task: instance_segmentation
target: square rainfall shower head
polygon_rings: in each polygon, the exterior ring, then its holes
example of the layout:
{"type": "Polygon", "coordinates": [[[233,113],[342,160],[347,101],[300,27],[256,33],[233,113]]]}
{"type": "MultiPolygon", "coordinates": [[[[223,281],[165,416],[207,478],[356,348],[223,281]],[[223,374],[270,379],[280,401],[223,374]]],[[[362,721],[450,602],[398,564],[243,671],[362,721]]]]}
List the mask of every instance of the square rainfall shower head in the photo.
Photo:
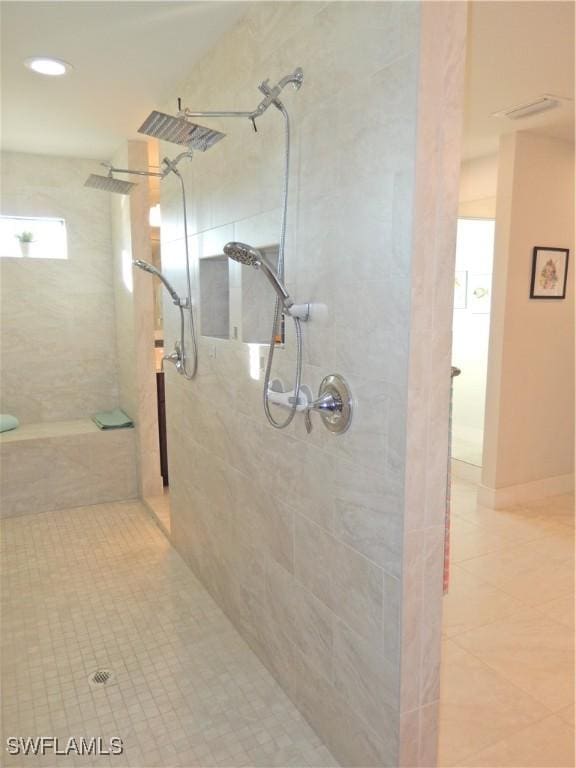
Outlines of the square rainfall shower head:
{"type": "Polygon", "coordinates": [[[161,112],[153,111],[137,131],[161,140],[192,147],[190,148],[204,152],[223,138],[226,134],[190,122],[182,117],[175,117],[161,112]]]}
{"type": "Polygon", "coordinates": [[[135,183],[114,178],[111,176],[106,176],[91,174],[83,186],[104,191],[127,195],[131,192],[132,188],[138,184],[135,183]]]}

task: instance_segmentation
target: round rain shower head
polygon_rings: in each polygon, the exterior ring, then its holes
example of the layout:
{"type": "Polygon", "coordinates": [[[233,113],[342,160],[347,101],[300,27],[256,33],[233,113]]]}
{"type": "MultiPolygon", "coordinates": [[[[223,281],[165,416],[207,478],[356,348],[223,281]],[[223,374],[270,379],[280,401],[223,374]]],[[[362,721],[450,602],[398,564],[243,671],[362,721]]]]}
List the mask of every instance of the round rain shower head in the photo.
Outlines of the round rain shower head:
{"type": "Polygon", "coordinates": [[[244,243],[232,241],[226,244],[223,250],[225,255],[234,260],[246,266],[260,266],[263,259],[263,255],[259,251],[244,243]]]}

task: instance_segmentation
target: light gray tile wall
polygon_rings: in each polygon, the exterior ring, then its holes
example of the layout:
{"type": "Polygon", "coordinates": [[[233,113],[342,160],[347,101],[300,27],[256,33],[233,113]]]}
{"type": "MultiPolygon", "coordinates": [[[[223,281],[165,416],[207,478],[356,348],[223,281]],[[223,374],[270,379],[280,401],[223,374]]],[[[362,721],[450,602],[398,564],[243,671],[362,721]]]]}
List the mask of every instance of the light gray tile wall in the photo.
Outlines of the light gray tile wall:
{"type": "MultiPolygon", "coordinates": [[[[116,352],[120,406],[135,422],[140,494],[145,498],[162,494],[162,480],[160,472],[154,339],[155,309],[154,294],[155,284],[159,282],[149,274],[133,267],[132,261],[137,259],[152,262],[149,220],[150,198],[148,181],[142,178],[129,196],[110,195],[113,261],[113,283],[116,325],[116,352]]],[[[128,141],[119,147],[113,159],[113,166],[141,170],[148,168],[148,154],[146,141],[128,141]]]]}
{"type": "Polygon", "coordinates": [[[229,319],[229,259],[225,256],[221,255],[202,259],[199,264],[200,311],[200,332],[205,336],[228,339],[230,334],[229,319]]]}
{"type": "MultiPolygon", "coordinates": [[[[261,407],[262,376],[251,366],[253,351],[241,343],[201,338],[199,375],[192,384],[167,371],[167,403],[173,542],[339,759],[346,765],[399,766],[401,737],[415,742],[418,760],[419,716],[400,728],[402,644],[411,640],[403,629],[409,617],[404,604],[410,574],[404,528],[406,509],[407,401],[413,285],[412,260],[420,59],[420,4],[407,2],[257,3],[199,64],[175,92],[190,109],[250,109],[259,101],[258,82],[269,76],[272,83],[299,65],[306,71],[302,90],[282,94],[290,113],[293,143],[286,265],[287,286],[297,300],[325,306],[304,329],[305,357],[303,380],[315,393],[323,376],[336,370],[347,378],[356,399],[354,425],[345,436],[333,437],[316,421],[310,436],[299,416],[285,432],[268,426],[261,407]]],[[[272,109],[259,121],[257,135],[246,120],[205,120],[229,135],[205,155],[197,154],[185,174],[190,197],[188,221],[195,276],[199,256],[211,255],[229,239],[245,240],[259,248],[277,242],[280,213],[284,128],[279,114],[272,109]]],[[[178,290],[186,285],[177,186],[168,178],[162,186],[163,265],[178,290]]],[[[290,324],[285,348],[276,357],[275,374],[288,383],[293,372],[294,338],[290,324]]],[[[242,266],[231,265],[231,323],[241,316],[242,266]]],[[[177,313],[165,304],[169,344],[177,333],[177,313]]],[[[163,106],[174,112],[176,99],[163,106]]]]}
{"type": "Polygon", "coordinates": [[[62,217],[66,220],[68,239],[68,260],[52,260],[5,258],[0,260],[2,283],[0,338],[2,411],[16,415],[22,423],[65,420],[83,417],[118,405],[110,231],[110,196],[83,187],[85,179],[95,168],[94,161],[14,153],[1,153],[1,212],[9,215],[62,217]]]}
{"type": "Polygon", "coordinates": [[[406,428],[406,463],[403,568],[402,633],[401,744],[400,766],[431,766],[436,765],[445,524],[448,442],[448,421],[451,359],[453,286],[461,136],[463,105],[467,5],[463,3],[422,3],[421,26],[422,34],[418,107],[419,119],[412,261],[410,358],[406,428]]]}
{"type": "MultiPolygon", "coordinates": [[[[135,498],[137,493],[135,430],[116,430],[100,431],[90,423],[84,432],[71,432],[18,440],[18,430],[10,441],[4,442],[0,436],[0,478],[1,518],[135,498]]],[[[82,422],[72,422],[72,426],[82,422]]]]}

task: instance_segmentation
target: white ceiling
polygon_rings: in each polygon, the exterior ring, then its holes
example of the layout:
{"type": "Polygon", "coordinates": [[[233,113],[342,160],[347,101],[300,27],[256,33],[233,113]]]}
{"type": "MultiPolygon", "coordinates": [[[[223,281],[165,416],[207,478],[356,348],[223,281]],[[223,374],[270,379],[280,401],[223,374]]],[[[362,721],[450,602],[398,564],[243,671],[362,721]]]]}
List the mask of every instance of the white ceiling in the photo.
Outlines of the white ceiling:
{"type": "Polygon", "coordinates": [[[7,150],[103,159],[110,158],[124,138],[131,137],[151,110],[172,95],[173,90],[195,63],[242,14],[245,4],[238,2],[121,2],[114,0],[91,2],[64,0],[57,2],[17,2],[1,1],[1,42],[2,148],[7,150]],[[60,58],[74,65],[73,73],[60,78],[42,77],[25,68],[22,61],[36,54],[60,58]]]}
{"type": "MultiPolygon", "coordinates": [[[[246,10],[243,2],[104,1],[92,2],[65,0],[54,2],[1,1],[1,26],[2,148],[10,150],[109,159],[123,139],[131,137],[151,109],[162,104],[193,65],[246,10]],[[45,78],[24,68],[23,60],[34,55],[52,55],[74,64],[73,72],[64,78],[45,78]]],[[[465,158],[496,153],[500,132],[520,129],[539,130],[571,140],[575,131],[573,103],[568,107],[516,122],[490,117],[491,113],[546,94],[574,97],[574,2],[500,0],[495,2],[479,0],[470,3],[470,13],[464,141],[465,158]]]]}
{"type": "Polygon", "coordinates": [[[549,1],[498,1],[476,0],[469,5],[469,27],[466,82],[466,101],[464,125],[464,157],[469,158],[497,153],[499,134],[519,130],[527,130],[544,133],[571,141],[574,137],[574,100],[563,107],[516,121],[491,117],[492,113],[532,100],[544,94],[552,94],[574,99],[574,3],[549,1]]]}

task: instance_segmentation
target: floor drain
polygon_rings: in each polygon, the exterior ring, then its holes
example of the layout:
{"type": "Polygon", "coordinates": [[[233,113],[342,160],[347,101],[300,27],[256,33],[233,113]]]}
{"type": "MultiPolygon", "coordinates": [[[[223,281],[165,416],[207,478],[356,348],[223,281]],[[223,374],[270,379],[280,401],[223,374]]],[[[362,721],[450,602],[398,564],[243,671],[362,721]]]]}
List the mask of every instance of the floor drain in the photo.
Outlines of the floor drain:
{"type": "Polygon", "coordinates": [[[89,680],[90,685],[94,687],[100,687],[110,683],[114,676],[113,672],[109,670],[105,669],[98,669],[90,675],[89,680]]]}

